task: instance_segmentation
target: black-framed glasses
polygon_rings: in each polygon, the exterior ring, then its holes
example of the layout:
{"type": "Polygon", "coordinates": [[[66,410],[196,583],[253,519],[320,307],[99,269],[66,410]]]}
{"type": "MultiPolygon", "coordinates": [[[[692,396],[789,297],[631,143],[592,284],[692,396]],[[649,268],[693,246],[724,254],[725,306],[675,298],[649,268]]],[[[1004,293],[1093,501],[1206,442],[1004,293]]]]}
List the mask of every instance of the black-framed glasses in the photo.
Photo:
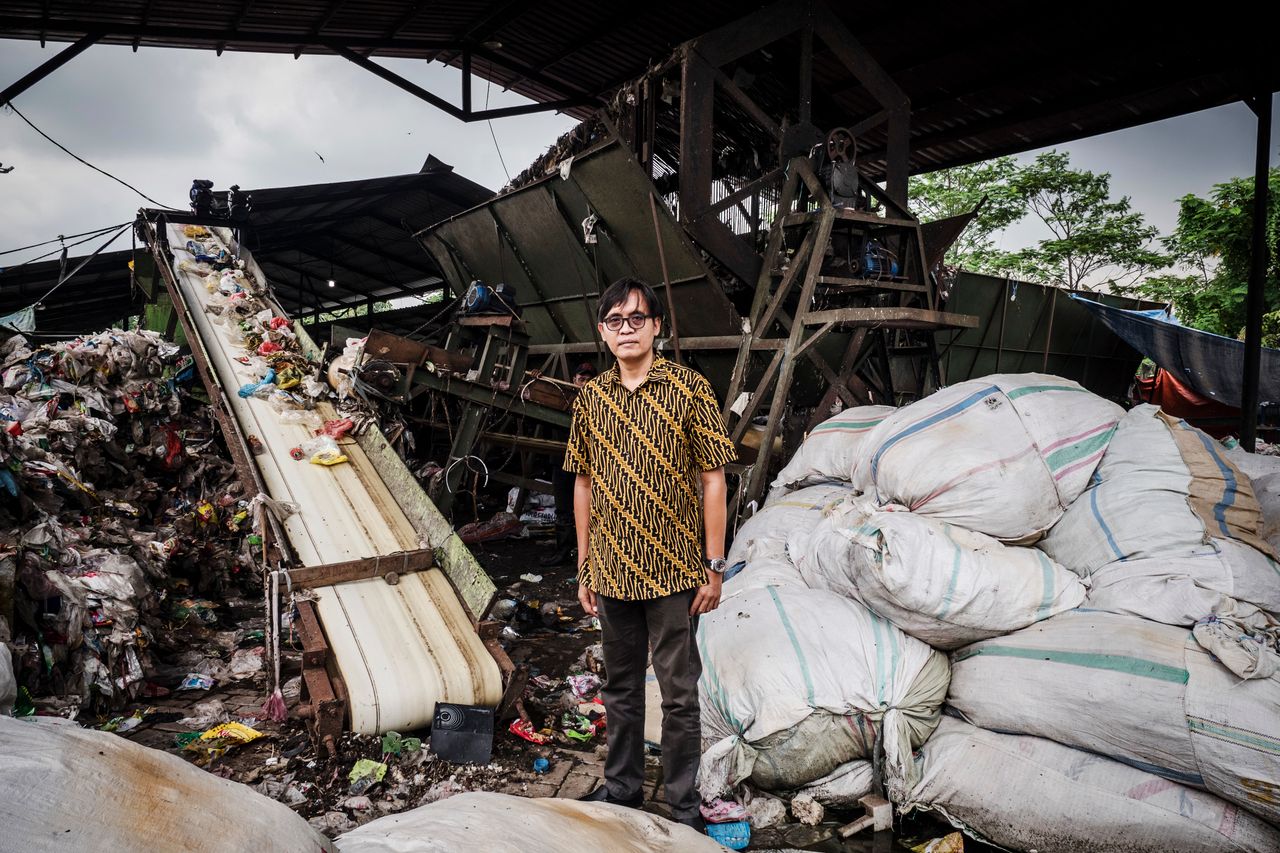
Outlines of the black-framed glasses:
{"type": "Polygon", "coordinates": [[[606,318],[603,323],[606,328],[611,331],[618,331],[622,328],[624,320],[634,329],[639,329],[643,327],[646,322],[656,316],[639,313],[636,313],[626,317],[619,315],[612,315],[606,318]]]}

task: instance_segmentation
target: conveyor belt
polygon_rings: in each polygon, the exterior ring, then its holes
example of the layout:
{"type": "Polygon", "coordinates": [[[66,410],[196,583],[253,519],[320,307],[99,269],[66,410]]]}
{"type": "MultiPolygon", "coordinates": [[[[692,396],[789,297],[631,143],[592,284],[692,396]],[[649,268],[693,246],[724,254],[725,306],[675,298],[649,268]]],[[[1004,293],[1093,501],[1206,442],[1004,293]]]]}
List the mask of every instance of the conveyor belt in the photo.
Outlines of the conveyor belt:
{"type": "MultiPolygon", "coordinates": [[[[348,691],[351,729],[362,734],[429,726],[436,701],[496,706],[503,692],[498,667],[476,633],[447,578],[435,568],[402,576],[395,586],[377,578],[317,588],[316,610],[348,691]]],[[[210,295],[200,279],[179,269],[182,260],[190,260],[181,226],[167,225],[176,280],[219,381],[229,390],[234,417],[242,434],[256,436],[266,450],[254,458],[271,498],[296,503],[302,508],[282,525],[294,552],[305,567],[396,553],[426,547],[362,449],[352,440],[342,444],[349,463],[327,468],[291,458],[289,451],[311,435],[306,427],[282,422],[264,399],[236,397],[235,389],[258,379],[234,359],[246,353],[228,338],[228,329],[203,310],[210,295]]],[[[336,416],[329,404],[320,404],[319,413],[327,419],[336,416]]]]}

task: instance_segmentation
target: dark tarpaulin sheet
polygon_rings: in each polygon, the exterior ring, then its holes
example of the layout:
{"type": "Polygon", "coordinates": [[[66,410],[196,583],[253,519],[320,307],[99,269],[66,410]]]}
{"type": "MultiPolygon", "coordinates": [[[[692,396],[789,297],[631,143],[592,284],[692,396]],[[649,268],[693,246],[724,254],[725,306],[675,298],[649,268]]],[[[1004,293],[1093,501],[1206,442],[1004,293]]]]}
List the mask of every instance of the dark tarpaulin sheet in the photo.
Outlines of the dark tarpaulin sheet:
{"type": "MultiPolygon", "coordinates": [[[[1186,327],[1150,313],[1115,308],[1073,295],[1074,299],[1098,316],[1099,320],[1127,343],[1203,397],[1235,407],[1241,406],[1244,356],[1244,342],[1186,327]]],[[[1280,350],[1263,348],[1260,376],[1260,403],[1280,402],[1280,350]]]]}

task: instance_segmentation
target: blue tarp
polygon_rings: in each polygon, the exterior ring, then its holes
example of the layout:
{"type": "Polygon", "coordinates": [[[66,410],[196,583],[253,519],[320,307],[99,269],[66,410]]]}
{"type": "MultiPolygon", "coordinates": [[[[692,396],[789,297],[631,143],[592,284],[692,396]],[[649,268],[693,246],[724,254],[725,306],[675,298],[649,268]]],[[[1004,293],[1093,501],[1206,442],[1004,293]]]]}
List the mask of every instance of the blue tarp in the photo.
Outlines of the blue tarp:
{"type": "MultiPolygon", "coordinates": [[[[1205,398],[1236,407],[1241,406],[1244,356],[1244,345],[1241,341],[1179,325],[1166,312],[1144,312],[1114,308],[1073,294],[1072,298],[1094,313],[1100,321],[1132,347],[1205,398]]],[[[1260,384],[1260,403],[1280,403],[1280,350],[1264,348],[1262,352],[1260,384]]]]}

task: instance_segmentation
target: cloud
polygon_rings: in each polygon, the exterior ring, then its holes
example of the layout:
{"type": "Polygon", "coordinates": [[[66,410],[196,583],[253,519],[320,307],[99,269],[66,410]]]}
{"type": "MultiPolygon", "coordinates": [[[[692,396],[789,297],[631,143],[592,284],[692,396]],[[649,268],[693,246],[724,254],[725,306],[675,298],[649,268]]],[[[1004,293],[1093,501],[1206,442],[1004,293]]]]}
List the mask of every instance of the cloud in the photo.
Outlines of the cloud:
{"type": "MultiPolygon", "coordinates": [[[[461,123],[428,104],[337,57],[226,53],[142,48],[136,55],[127,47],[95,46],[14,100],[17,107],[41,129],[84,158],[165,204],[185,207],[192,178],[209,178],[221,189],[235,182],[246,188],[316,184],[416,172],[429,153],[454,166],[460,174],[496,190],[506,181],[487,123],[461,123]]],[[[0,250],[130,219],[145,202],[128,190],[71,159],[32,131],[14,114],[0,111],[0,160],[16,169],[0,178],[0,250]]],[[[540,114],[494,121],[493,128],[511,171],[523,169],[574,122],[563,115],[540,114]]],[[[378,60],[432,92],[459,102],[460,75],[456,70],[411,60],[378,60]]],[[[15,80],[63,46],[40,49],[37,42],[5,41],[0,56],[0,80],[15,80]]],[[[495,89],[490,94],[491,107],[527,103],[523,98],[495,89]]],[[[484,104],[484,81],[472,90],[477,106],[484,104]]],[[[0,257],[0,263],[12,264],[36,253],[0,257]]]]}

